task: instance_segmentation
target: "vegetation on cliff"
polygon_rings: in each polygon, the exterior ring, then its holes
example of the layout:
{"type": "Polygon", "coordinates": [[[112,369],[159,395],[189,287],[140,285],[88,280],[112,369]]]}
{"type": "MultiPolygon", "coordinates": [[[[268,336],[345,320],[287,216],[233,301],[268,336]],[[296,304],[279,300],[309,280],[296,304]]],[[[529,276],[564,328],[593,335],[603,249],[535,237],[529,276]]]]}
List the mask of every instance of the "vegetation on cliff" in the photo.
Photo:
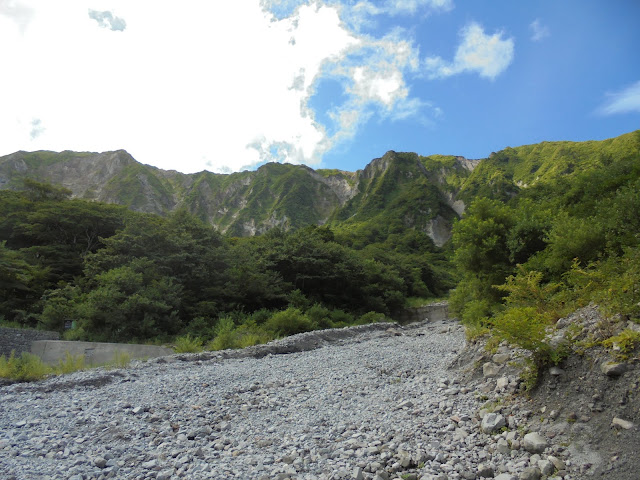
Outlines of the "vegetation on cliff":
{"type": "Polygon", "coordinates": [[[563,354],[562,349],[545,342],[546,333],[556,320],[581,306],[594,302],[611,315],[618,314],[637,322],[640,314],[640,132],[634,132],[608,141],[579,143],[557,142],[506,150],[496,154],[474,171],[469,185],[475,184],[476,196],[462,220],[455,225],[453,233],[454,262],[462,278],[451,296],[451,305],[466,325],[477,332],[489,329],[498,337],[532,350],[538,363],[557,362],[563,354]]]}

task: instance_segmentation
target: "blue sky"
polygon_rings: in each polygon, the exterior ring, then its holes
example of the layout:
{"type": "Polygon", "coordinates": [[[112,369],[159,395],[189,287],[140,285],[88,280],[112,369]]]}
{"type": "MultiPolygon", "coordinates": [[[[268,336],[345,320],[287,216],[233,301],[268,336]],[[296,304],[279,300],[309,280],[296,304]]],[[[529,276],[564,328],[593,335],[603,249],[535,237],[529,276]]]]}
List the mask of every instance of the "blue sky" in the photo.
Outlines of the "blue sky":
{"type": "Polygon", "coordinates": [[[0,156],[19,150],[66,150],[99,151],[126,149],[140,162],[188,173],[204,170],[228,172],[254,168],[268,161],[303,163],[315,168],[359,169],[389,150],[460,155],[480,159],[502,148],[551,140],[584,140],[609,138],[640,128],[640,5],[639,1],[545,0],[530,2],[507,0],[239,0],[234,2],[91,0],[0,0],[0,44],[13,46],[0,50],[0,75],[0,156]]]}

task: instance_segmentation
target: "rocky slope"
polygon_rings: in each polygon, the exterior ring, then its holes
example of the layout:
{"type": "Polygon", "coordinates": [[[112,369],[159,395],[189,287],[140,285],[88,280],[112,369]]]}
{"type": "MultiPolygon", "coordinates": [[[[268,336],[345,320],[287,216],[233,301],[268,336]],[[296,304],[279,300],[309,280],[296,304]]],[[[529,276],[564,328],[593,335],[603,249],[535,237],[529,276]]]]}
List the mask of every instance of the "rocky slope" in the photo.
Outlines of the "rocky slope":
{"type": "Polygon", "coordinates": [[[19,188],[24,177],[65,186],[77,197],[121,204],[138,211],[162,214],[184,207],[223,232],[238,236],[260,234],[274,227],[295,228],[311,224],[386,225],[393,230],[415,228],[428,234],[438,246],[449,240],[452,222],[464,212],[465,206],[479,196],[506,201],[530,186],[540,182],[552,184],[560,179],[570,186],[572,176],[589,169],[606,169],[619,161],[640,159],[640,130],[607,140],[583,142],[548,142],[503,149],[482,160],[469,160],[461,157],[440,155],[423,156],[413,153],[388,152],[380,158],[372,160],[363,170],[348,172],[337,170],[315,170],[299,165],[271,163],[254,170],[225,175],[203,172],[187,175],[174,171],[166,171],[139,163],[123,150],[103,153],[53,152],[17,152],[0,158],[0,188],[19,188]]]}
{"type": "Polygon", "coordinates": [[[0,188],[20,188],[22,179],[26,177],[63,186],[71,190],[76,197],[126,205],[134,210],[162,215],[183,207],[227,233],[240,236],[260,234],[274,227],[288,228],[314,224],[323,224],[332,219],[359,221],[369,219],[371,210],[377,207],[377,213],[403,217],[405,225],[426,231],[439,245],[448,239],[451,220],[462,212],[463,204],[455,198],[457,187],[448,183],[450,177],[468,176],[475,163],[456,157],[420,157],[414,154],[387,153],[382,158],[373,160],[364,170],[349,172],[334,170],[314,170],[305,166],[273,163],[264,165],[256,170],[225,175],[203,172],[188,175],[173,171],[166,171],[138,163],[126,151],[101,153],[53,152],[19,152],[0,158],[0,188]],[[419,209],[413,211],[406,202],[402,206],[394,200],[408,196],[420,198],[419,209]]]}
{"type": "MultiPolygon", "coordinates": [[[[463,330],[454,320],[401,327],[387,324],[304,334],[269,345],[240,351],[175,356],[137,364],[126,370],[82,372],[29,385],[16,385],[0,388],[0,476],[9,479],[78,479],[129,478],[166,480],[183,478],[330,479],[415,479],[432,480],[496,478],[506,480],[607,478],[621,480],[637,479],[638,424],[637,365],[630,363],[626,372],[615,377],[591,369],[589,362],[569,360],[530,397],[516,395],[521,385],[516,364],[522,352],[502,346],[492,356],[479,344],[465,346],[463,330]],[[622,404],[618,400],[619,393],[631,387],[622,404]]],[[[600,321],[596,311],[585,310],[569,320],[578,321],[588,330],[600,321]]]]}

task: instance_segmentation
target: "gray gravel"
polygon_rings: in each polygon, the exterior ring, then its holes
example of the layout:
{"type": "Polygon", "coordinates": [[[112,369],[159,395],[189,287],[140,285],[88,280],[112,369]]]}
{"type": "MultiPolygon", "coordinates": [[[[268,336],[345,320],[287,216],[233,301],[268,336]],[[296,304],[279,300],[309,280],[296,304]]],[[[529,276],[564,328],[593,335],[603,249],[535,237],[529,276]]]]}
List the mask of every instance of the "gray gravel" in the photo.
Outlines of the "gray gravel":
{"type": "Polygon", "coordinates": [[[503,478],[536,478],[519,476],[547,459],[508,445],[519,437],[513,429],[507,444],[507,432],[483,433],[476,413],[482,403],[471,390],[460,385],[447,366],[464,345],[464,331],[455,322],[417,324],[409,328],[391,327],[361,328],[323,343],[305,335],[298,337],[302,342],[320,347],[310,351],[242,358],[226,358],[230,354],[177,356],[146,362],[135,362],[126,370],[93,370],[50,379],[34,384],[17,384],[0,388],[0,478],[5,479],[225,479],[237,478],[256,479],[472,479],[503,474],[503,478]]]}

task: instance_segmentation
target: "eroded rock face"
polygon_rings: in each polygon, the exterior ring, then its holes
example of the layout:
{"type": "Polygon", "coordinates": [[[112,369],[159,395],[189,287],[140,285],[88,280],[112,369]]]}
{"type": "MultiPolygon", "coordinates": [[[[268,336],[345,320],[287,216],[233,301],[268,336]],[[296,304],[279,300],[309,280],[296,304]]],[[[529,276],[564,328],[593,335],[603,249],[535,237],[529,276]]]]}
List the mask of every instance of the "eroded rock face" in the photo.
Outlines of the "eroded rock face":
{"type": "MultiPolygon", "coordinates": [[[[27,177],[64,186],[72,191],[74,197],[124,205],[133,210],[163,215],[183,207],[207,221],[225,234],[250,236],[260,234],[277,227],[287,229],[311,224],[324,225],[329,219],[339,217],[342,208],[350,208],[349,218],[356,215],[366,202],[377,195],[377,188],[384,178],[385,191],[398,189],[401,197],[403,188],[424,188],[424,182],[437,187],[437,201],[430,196],[418,208],[402,207],[400,214],[406,227],[423,231],[440,247],[450,239],[452,219],[462,214],[465,206],[446,183],[447,171],[428,172],[416,154],[400,154],[390,151],[380,158],[372,160],[364,169],[355,172],[314,170],[302,165],[265,164],[256,170],[224,175],[204,171],[194,174],[184,174],[140,164],[124,150],[100,153],[80,152],[20,152],[0,158],[0,188],[20,187],[21,178],[27,177]]],[[[384,211],[388,204],[377,198],[375,208],[384,211]]]]}
{"type": "Polygon", "coordinates": [[[432,240],[436,246],[440,247],[444,245],[451,237],[451,223],[443,217],[439,215],[434,219],[430,220],[426,228],[425,227],[425,232],[432,240]]]}

